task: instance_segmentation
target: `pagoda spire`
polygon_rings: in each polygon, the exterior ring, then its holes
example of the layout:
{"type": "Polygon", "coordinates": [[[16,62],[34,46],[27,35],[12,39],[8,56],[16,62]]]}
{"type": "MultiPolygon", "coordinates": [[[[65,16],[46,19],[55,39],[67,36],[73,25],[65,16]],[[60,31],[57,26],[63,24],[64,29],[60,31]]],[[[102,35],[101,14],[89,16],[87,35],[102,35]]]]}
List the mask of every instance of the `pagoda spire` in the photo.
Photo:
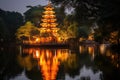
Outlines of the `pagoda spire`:
{"type": "Polygon", "coordinates": [[[52,1],[48,0],[48,4],[51,4],[51,2],[52,1]]]}
{"type": "Polygon", "coordinates": [[[52,1],[48,0],[48,4],[46,5],[51,5],[51,2],[52,1]]]}

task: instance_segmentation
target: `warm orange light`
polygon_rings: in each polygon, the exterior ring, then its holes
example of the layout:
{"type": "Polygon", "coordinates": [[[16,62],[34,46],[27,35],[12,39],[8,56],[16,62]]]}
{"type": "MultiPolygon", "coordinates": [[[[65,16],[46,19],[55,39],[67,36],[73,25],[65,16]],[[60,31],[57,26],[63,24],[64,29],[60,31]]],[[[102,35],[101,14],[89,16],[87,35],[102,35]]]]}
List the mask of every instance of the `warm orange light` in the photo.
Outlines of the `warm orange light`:
{"type": "Polygon", "coordinates": [[[53,11],[51,10],[55,9],[50,6],[46,6],[44,9],[49,11],[53,11]]]}
{"type": "MultiPolygon", "coordinates": [[[[58,27],[57,29],[57,25],[58,25],[56,21],[56,16],[54,11],[52,10],[54,9],[51,4],[48,4],[45,8],[44,6],[45,11],[43,12],[42,19],[41,18],[42,23],[40,23],[41,27],[39,30],[41,31],[39,32],[45,34],[43,33],[47,33],[51,34],[47,36],[49,37],[45,37],[43,35],[44,39],[39,41],[42,43],[48,43],[55,42],[55,43],[59,41],[57,39],[58,35],[57,37],[57,33],[59,29],[58,27]],[[48,38],[50,37],[54,37],[52,38],[48,38]],[[52,39],[54,38],[55,40],[52,39]]],[[[42,39],[42,36],[41,37],[42,39]]]]}
{"type": "Polygon", "coordinates": [[[40,54],[38,50],[36,50],[36,58],[39,58],[40,56],[40,54]]]}
{"type": "Polygon", "coordinates": [[[103,54],[105,53],[106,49],[106,48],[105,44],[101,44],[100,47],[100,53],[103,54]]]}
{"type": "Polygon", "coordinates": [[[35,42],[40,42],[40,38],[36,38],[35,42]]]}
{"type": "Polygon", "coordinates": [[[80,54],[83,53],[84,53],[85,49],[85,47],[83,46],[79,46],[79,50],[80,54]]]}
{"type": "Polygon", "coordinates": [[[42,13],[47,14],[48,14],[52,15],[56,12],[52,11],[45,11],[42,13]]]}
{"type": "Polygon", "coordinates": [[[57,73],[59,69],[60,62],[66,60],[68,57],[68,50],[66,49],[61,49],[63,50],[59,49],[56,50],[52,49],[54,50],[48,49],[40,49],[36,48],[38,49],[31,48],[29,49],[23,50],[27,52],[32,52],[33,53],[33,57],[38,60],[38,63],[40,67],[42,73],[43,79],[44,80],[55,80],[56,78],[57,73]]]}
{"type": "MultiPolygon", "coordinates": [[[[60,65],[60,61],[58,59],[62,58],[61,55],[62,57],[61,52],[60,54],[61,50],[56,51],[56,52],[53,56],[53,53],[49,50],[45,50],[43,54],[44,54],[40,59],[40,63],[41,69],[43,74],[44,80],[55,80],[56,78],[57,72],[59,68],[57,67],[60,65]],[[44,63],[43,65],[43,61],[45,61],[44,63]],[[58,55],[55,55],[56,54],[58,55]],[[41,58],[42,58],[42,59],[41,60],[41,58]],[[46,59],[45,60],[45,58],[46,58],[46,59]]],[[[68,55],[66,54],[62,56],[65,57],[64,56],[66,57],[68,55]]],[[[66,53],[65,51],[64,53],[66,53]]]]}
{"type": "Polygon", "coordinates": [[[88,47],[88,51],[90,54],[94,54],[94,47],[88,47]]]}

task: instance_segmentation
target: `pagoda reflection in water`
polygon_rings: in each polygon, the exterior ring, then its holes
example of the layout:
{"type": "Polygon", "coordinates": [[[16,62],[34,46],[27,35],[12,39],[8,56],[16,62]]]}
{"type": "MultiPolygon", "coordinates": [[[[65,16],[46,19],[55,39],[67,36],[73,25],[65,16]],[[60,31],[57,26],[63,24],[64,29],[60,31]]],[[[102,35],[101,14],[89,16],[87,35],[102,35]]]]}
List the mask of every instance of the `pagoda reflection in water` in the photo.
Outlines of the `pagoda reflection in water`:
{"type": "Polygon", "coordinates": [[[38,61],[38,64],[40,68],[43,78],[43,80],[56,80],[56,78],[59,68],[60,63],[63,61],[67,60],[67,59],[69,55],[68,52],[69,54],[69,50],[67,49],[47,49],[33,48],[23,48],[22,53],[26,53],[34,56],[32,57],[38,61]]]}

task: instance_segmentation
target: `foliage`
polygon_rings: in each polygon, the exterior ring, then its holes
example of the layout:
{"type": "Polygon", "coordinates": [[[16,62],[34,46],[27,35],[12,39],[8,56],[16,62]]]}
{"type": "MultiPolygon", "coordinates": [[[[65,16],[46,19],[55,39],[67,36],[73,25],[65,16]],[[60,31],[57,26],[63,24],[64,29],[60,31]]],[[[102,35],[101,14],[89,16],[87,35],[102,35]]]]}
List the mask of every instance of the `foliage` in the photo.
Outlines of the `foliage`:
{"type": "Polygon", "coordinates": [[[82,26],[78,25],[78,24],[75,20],[74,15],[67,15],[64,19],[63,24],[60,25],[60,29],[59,34],[63,36],[63,37],[68,39],[69,38],[76,38],[83,37],[87,37],[87,36],[89,33],[89,28],[86,26],[82,26]]]}
{"type": "Polygon", "coordinates": [[[116,40],[120,39],[118,37],[118,31],[113,31],[115,32],[111,32],[110,35],[109,41],[113,44],[118,44],[118,41],[116,40]]]}
{"type": "Polygon", "coordinates": [[[63,24],[63,21],[66,16],[65,11],[65,7],[63,6],[58,6],[60,7],[55,7],[55,10],[54,8],[56,16],[58,24],[63,24]]]}
{"type": "Polygon", "coordinates": [[[75,33],[75,28],[74,30],[75,26],[78,26],[74,23],[73,25],[72,23],[67,20],[69,20],[67,16],[66,16],[64,20],[63,19],[63,24],[60,25],[60,29],[59,33],[65,40],[72,37],[72,38],[76,36],[73,32],[72,30],[73,28],[75,33]]]}
{"type": "MultiPolygon", "coordinates": [[[[119,21],[120,15],[120,8],[117,7],[120,7],[119,2],[120,4],[120,1],[118,0],[58,0],[60,1],[56,0],[51,0],[54,4],[59,5],[65,6],[65,8],[74,8],[74,13],[71,15],[74,15],[75,19],[75,21],[77,21],[79,25],[83,25],[87,24],[88,27],[90,23],[91,24],[96,21],[98,23],[99,27],[96,33],[99,32],[97,33],[101,35],[96,35],[96,38],[99,38],[99,39],[96,40],[99,41],[100,38],[100,42],[101,41],[104,39],[107,39],[108,40],[110,36],[110,33],[115,31],[119,31],[118,32],[119,35],[120,33],[120,27],[119,29],[120,23],[120,19],[119,21]]],[[[120,38],[120,36],[118,35],[118,38],[120,38]]],[[[118,42],[119,44],[119,40],[117,40],[118,42]]]]}
{"type": "Polygon", "coordinates": [[[74,8],[74,12],[76,19],[77,22],[80,22],[81,25],[81,23],[85,23],[88,21],[86,20],[93,19],[97,19],[95,18],[99,15],[98,10],[100,5],[99,4],[100,1],[96,1],[92,0],[91,1],[87,0],[58,0],[60,1],[56,0],[51,0],[54,4],[58,5],[62,5],[66,7],[67,8],[74,8]]]}
{"type": "Polygon", "coordinates": [[[88,17],[91,18],[89,17],[93,18],[91,17],[96,17],[96,18],[100,16],[101,17],[103,18],[104,17],[111,15],[116,14],[120,16],[118,10],[119,12],[119,8],[118,8],[120,5],[119,6],[120,1],[118,0],[113,0],[115,1],[111,0],[58,0],[60,1],[56,0],[51,0],[54,4],[58,5],[62,5],[69,8],[70,7],[71,7],[75,8],[75,12],[77,17],[76,18],[80,20],[83,16],[83,20],[84,19],[88,17]]]}
{"type": "Polygon", "coordinates": [[[38,6],[27,6],[27,8],[30,8],[24,13],[25,17],[25,21],[30,21],[36,25],[34,26],[39,26],[40,20],[42,16],[43,8],[44,7],[40,5],[38,6]]]}
{"type": "Polygon", "coordinates": [[[85,26],[80,26],[78,30],[79,35],[77,36],[80,37],[87,38],[87,37],[90,32],[90,30],[88,26],[84,25],[85,26]]]}
{"type": "Polygon", "coordinates": [[[39,30],[30,22],[26,22],[26,24],[22,26],[18,29],[17,28],[16,37],[20,40],[22,40],[26,37],[28,40],[31,36],[35,36],[39,35],[39,30]]]}

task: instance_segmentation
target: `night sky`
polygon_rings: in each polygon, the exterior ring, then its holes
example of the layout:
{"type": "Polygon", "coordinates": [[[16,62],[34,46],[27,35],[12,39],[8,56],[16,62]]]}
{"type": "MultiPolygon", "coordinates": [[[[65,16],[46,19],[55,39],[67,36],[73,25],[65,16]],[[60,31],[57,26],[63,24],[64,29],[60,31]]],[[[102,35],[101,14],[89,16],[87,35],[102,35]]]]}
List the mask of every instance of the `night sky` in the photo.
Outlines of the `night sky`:
{"type": "Polygon", "coordinates": [[[49,0],[0,0],[0,8],[3,10],[8,11],[12,11],[19,12],[23,14],[28,8],[25,7],[29,5],[33,6],[42,5],[46,5],[48,1],[49,0]]]}

